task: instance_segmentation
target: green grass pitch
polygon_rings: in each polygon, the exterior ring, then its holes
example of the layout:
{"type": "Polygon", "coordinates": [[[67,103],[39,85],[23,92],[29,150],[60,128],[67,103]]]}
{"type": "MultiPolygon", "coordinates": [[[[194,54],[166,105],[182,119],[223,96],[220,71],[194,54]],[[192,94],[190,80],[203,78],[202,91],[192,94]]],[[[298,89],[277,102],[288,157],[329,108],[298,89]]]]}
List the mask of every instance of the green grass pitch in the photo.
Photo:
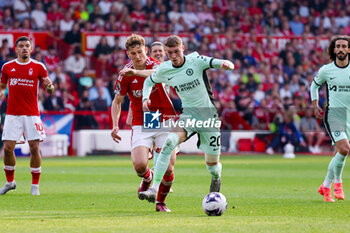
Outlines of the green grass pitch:
{"type": "MultiPolygon", "coordinates": [[[[174,193],[169,194],[166,202],[172,213],[163,213],[155,212],[155,205],[137,199],[137,189],[140,182],[133,169],[130,158],[126,156],[97,156],[81,158],[44,158],[43,163],[43,170],[40,185],[41,196],[30,196],[30,176],[28,158],[18,158],[15,176],[18,189],[0,197],[0,232],[147,232],[260,232],[350,232],[350,199],[333,203],[325,203],[317,191],[324,178],[327,167],[331,157],[298,156],[295,160],[287,160],[279,156],[223,156],[221,160],[223,165],[222,192],[228,200],[228,209],[222,217],[207,217],[201,208],[202,199],[208,191],[211,179],[205,165],[203,157],[182,155],[178,157],[175,169],[174,193]]],[[[345,195],[350,198],[350,171],[346,165],[343,178],[345,195]]],[[[0,176],[1,186],[6,180],[2,171],[0,176]]]]}

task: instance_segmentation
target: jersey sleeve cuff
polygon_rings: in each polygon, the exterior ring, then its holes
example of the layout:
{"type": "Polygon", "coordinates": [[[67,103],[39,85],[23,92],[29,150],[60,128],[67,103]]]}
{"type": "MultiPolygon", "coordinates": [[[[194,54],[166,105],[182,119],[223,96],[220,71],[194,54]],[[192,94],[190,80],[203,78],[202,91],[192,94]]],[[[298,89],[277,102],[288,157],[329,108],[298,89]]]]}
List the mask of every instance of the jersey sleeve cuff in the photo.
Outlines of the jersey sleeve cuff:
{"type": "Polygon", "coordinates": [[[209,64],[210,68],[214,68],[212,63],[214,59],[215,58],[211,58],[209,64]]]}
{"type": "Polygon", "coordinates": [[[152,76],[150,76],[150,80],[154,83],[156,84],[156,82],[154,82],[154,79],[153,81],[152,76]]]}
{"type": "Polygon", "coordinates": [[[319,84],[314,80],[316,79],[313,80],[316,85],[319,86],[323,86],[319,84]]]}

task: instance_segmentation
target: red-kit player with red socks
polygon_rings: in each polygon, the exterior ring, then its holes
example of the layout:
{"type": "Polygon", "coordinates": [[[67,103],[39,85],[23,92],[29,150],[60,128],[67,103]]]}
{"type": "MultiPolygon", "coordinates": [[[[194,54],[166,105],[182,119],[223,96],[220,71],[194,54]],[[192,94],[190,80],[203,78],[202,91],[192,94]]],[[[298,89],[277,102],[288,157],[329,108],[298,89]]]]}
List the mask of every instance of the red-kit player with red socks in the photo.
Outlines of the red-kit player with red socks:
{"type": "MultiPolygon", "coordinates": [[[[125,95],[128,95],[131,102],[132,116],[132,132],[131,145],[132,143],[131,157],[135,171],[139,177],[143,178],[139,187],[138,193],[146,190],[149,188],[153,178],[153,171],[148,167],[149,151],[153,149],[153,145],[155,145],[156,150],[160,151],[167,137],[168,132],[164,132],[154,131],[148,132],[143,129],[142,91],[144,79],[155,71],[154,70],[159,63],[146,55],[147,52],[144,37],[133,34],[127,38],[125,45],[127,50],[127,54],[131,60],[120,73],[115,88],[115,96],[112,105],[112,109],[113,129],[111,133],[113,140],[119,143],[122,138],[118,135],[119,129],[118,123],[121,111],[121,103],[123,102],[125,95]]],[[[157,85],[152,91],[151,99],[152,99],[151,111],[159,111],[164,116],[174,116],[175,112],[168,94],[163,85],[157,85]]],[[[157,198],[156,211],[165,212],[170,212],[165,203],[165,199],[170,189],[174,179],[174,165],[177,154],[173,151],[170,163],[159,188],[159,194],[157,198]]],[[[164,120],[171,120],[164,117],[164,120]]],[[[143,200],[139,195],[139,199],[143,200]]]]}
{"type": "Polygon", "coordinates": [[[7,182],[0,190],[1,195],[5,194],[10,190],[16,189],[16,183],[14,179],[16,160],[14,152],[16,141],[19,141],[24,132],[30,148],[30,167],[32,178],[31,195],[40,195],[39,188],[39,180],[41,172],[41,157],[39,149],[39,142],[46,137],[40,117],[38,105],[38,89],[40,81],[49,94],[53,93],[54,87],[49,79],[47,71],[43,63],[37,61],[30,58],[30,55],[33,49],[29,38],[22,36],[16,40],[16,47],[17,59],[8,62],[4,64],[1,71],[0,90],[0,97],[3,96],[8,85],[8,105],[5,118],[2,139],[4,142],[4,166],[7,182]]]}

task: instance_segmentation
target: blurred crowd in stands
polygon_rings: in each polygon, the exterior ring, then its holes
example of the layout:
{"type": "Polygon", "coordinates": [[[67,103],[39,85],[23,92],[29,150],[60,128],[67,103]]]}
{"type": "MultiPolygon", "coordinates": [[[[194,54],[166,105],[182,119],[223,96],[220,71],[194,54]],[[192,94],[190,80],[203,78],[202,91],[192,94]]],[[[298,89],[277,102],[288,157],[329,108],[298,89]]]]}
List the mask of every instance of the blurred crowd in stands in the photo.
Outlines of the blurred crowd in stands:
{"type": "MultiPolygon", "coordinates": [[[[273,124],[282,120],[283,111],[287,110],[292,113],[296,129],[307,135],[304,131],[316,130],[300,127],[301,118],[308,117],[305,113],[310,103],[309,88],[315,74],[321,65],[329,62],[325,49],[318,42],[319,36],[330,38],[337,34],[350,34],[350,0],[246,0],[171,0],[167,1],[157,0],[72,0],[68,1],[62,0],[0,0],[0,30],[25,31],[31,30],[48,31],[57,38],[70,46],[70,55],[61,60],[57,55],[58,47],[51,47],[46,51],[42,51],[38,45],[33,53],[33,58],[45,63],[56,88],[55,94],[50,96],[40,91],[41,110],[85,110],[108,111],[113,97],[115,75],[128,61],[125,50],[116,36],[114,46],[108,44],[106,37],[102,36],[92,55],[88,56],[82,52],[81,32],[113,32],[144,33],[153,35],[153,40],[157,40],[158,33],[183,34],[188,35],[185,46],[186,53],[198,50],[199,54],[232,60],[236,66],[234,72],[207,70],[225,129],[242,129],[277,130],[273,124]],[[292,39],[280,50],[272,41],[270,36],[285,36],[292,39]],[[256,38],[260,35],[265,35],[268,41],[264,44],[256,38]],[[315,43],[310,43],[309,37],[316,37],[315,43]],[[249,37],[244,41],[240,40],[241,36],[249,37]]],[[[0,52],[0,60],[2,64],[15,56],[7,41],[2,41],[0,52]]],[[[90,119],[80,128],[89,127],[98,128],[99,124],[90,119]]],[[[177,111],[181,108],[175,92],[171,92],[177,111]]],[[[320,92],[320,104],[325,105],[325,92],[320,92]]],[[[130,104],[126,101],[122,108],[127,111],[130,104]]]]}

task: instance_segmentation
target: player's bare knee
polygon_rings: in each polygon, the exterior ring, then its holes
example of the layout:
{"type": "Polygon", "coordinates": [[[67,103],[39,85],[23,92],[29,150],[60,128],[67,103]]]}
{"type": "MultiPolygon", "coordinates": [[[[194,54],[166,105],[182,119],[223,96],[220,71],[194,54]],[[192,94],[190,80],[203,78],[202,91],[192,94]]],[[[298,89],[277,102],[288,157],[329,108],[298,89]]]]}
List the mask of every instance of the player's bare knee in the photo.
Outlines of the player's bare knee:
{"type": "Polygon", "coordinates": [[[216,165],[219,161],[220,156],[218,155],[213,155],[205,154],[205,161],[208,166],[212,166],[216,165]]]}
{"type": "Polygon", "coordinates": [[[347,144],[343,145],[338,148],[337,149],[337,150],[340,154],[344,156],[348,155],[350,149],[349,145],[345,145],[347,144]]]}
{"type": "Polygon", "coordinates": [[[15,144],[9,143],[4,143],[4,152],[5,156],[13,155],[14,151],[15,144]]]}
{"type": "Polygon", "coordinates": [[[138,176],[143,177],[148,171],[147,167],[143,166],[135,166],[134,168],[138,176]]]}

